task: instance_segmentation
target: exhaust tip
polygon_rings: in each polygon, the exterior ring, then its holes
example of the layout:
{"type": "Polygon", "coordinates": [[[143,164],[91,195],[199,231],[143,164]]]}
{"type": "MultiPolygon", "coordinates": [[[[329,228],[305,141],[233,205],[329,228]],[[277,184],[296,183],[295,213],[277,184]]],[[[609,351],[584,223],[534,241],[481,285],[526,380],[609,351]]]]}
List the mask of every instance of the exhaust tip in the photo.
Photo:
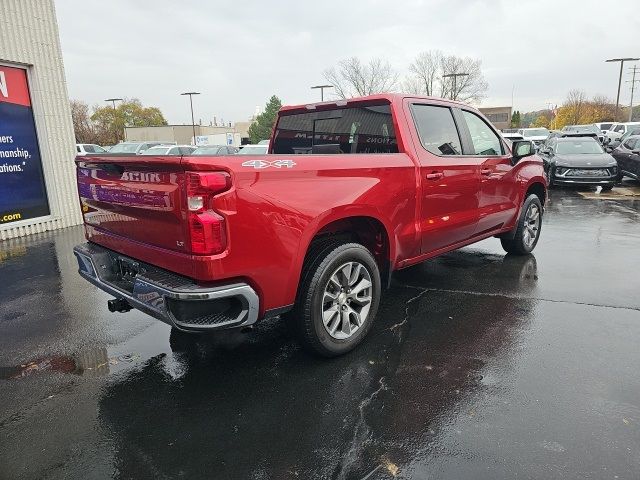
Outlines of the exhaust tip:
{"type": "Polygon", "coordinates": [[[108,310],[111,312],[116,312],[125,313],[129,311],[133,308],[125,299],[119,298],[115,298],[107,301],[108,306],[108,310]]]}

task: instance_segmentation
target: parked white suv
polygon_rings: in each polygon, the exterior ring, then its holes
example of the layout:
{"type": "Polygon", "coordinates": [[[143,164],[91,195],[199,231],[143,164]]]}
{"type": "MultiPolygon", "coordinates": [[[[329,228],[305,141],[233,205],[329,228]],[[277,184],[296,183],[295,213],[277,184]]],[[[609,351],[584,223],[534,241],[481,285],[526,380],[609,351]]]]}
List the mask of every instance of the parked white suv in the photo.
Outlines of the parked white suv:
{"type": "Polygon", "coordinates": [[[88,154],[92,154],[107,153],[107,150],[100,146],[95,144],[76,144],[76,156],[84,156],[88,154]]]}
{"type": "Polygon", "coordinates": [[[533,142],[538,149],[546,140],[550,133],[548,129],[544,128],[523,128],[518,130],[518,133],[522,136],[524,140],[528,140],[533,142]]]}
{"type": "Polygon", "coordinates": [[[632,128],[636,128],[640,126],[640,122],[626,122],[624,123],[614,123],[610,128],[610,129],[604,132],[609,142],[618,139],[632,128]]]}

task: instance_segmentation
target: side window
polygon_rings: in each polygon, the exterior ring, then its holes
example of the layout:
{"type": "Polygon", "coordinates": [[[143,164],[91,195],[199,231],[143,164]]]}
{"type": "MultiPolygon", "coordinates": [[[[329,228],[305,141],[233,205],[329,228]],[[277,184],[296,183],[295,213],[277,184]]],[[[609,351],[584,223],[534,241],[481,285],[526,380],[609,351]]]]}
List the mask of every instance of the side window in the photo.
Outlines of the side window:
{"type": "Polygon", "coordinates": [[[621,124],[617,126],[614,129],[615,132],[619,132],[620,133],[624,132],[625,127],[623,127],[625,126],[621,124]]]}
{"type": "Polygon", "coordinates": [[[632,139],[628,139],[624,144],[625,148],[629,149],[627,150],[632,150],[634,149],[636,144],[636,139],[634,138],[630,138],[632,139]]]}
{"type": "Polygon", "coordinates": [[[499,138],[495,133],[480,117],[473,113],[463,110],[462,112],[468,127],[470,133],[474,151],[471,155],[482,155],[486,156],[499,155],[503,154],[502,144],[499,138]]]}
{"type": "Polygon", "coordinates": [[[93,145],[85,145],[84,147],[86,152],[89,153],[96,153],[96,151],[93,145]]]}
{"type": "Polygon", "coordinates": [[[418,104],[413,104],[411,107],[415,123],[421,142],[425,149],[434,154],[439,155],[461,155],[462,151],[460,139],[450,108],[441,106],[418,104]]]}
{"type": "MultiPolygon", "coordinates": [[[[185,155],[190,155],[193,151],[194,149],[190,147],[181,147],[178,149],[180,154],[185,155]]],[[[175,151],[175,146],[174,149],[175,151]]]]}

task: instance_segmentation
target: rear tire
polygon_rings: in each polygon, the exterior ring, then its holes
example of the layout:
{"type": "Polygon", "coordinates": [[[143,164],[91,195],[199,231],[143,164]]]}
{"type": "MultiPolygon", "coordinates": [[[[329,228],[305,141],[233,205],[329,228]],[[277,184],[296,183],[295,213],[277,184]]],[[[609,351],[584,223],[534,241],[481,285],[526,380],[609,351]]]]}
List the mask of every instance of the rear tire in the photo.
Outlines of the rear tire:
{"type": "Polygon", "coordinates": [[[602,191],[607,192],[612,190],[613,186],[613,185],[602,186],[602,191]]]}
{"type": "Polygon", "coordinates": [[[534,249],[538,241],[541,232],[543,211],[541,202],[537,195],[531,193],[525,200],[516,227],[514,238],[501,238],[501,243],[504,250],[508,253],[516,255],[527,255],[534,249]]]}
{"type": "Polygon", "coordinates": [[[329,243],[315,249],[315,253],[308,258],[302,275],[296,304],[293,310],[285,315],[287,323],[305,349],[321,356],[332,357],[344,354],[355,348],[364,338],[370,330],[376,315],[381,294],[381,283],[378,265],[369,250],[359,243],[329,243]]]}

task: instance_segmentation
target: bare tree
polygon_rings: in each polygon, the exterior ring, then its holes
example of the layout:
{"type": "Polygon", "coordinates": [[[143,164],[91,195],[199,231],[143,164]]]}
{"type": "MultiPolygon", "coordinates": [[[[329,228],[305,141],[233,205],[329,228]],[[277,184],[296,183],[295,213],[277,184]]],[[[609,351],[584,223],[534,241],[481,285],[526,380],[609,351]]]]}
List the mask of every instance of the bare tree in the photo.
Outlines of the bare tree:
{"type": "Polygon", "coordinates": [[[70,103],[74,130],[76,138],[76,142],[81,143],[95,143],[95,132],[90,119],[89,108],[87,104],[81,101],[75,100],[71,100],[70,103]]]}
{"type": "Polygon", "coordinates": [[[481,71],[481,60],[468,57],[459,57],[455,55],[447,55],[442,57],[440,69],[441,73],[440,89],[441,97],[449,99],[472,103],[481,101],[486,95],[488,85],[481,71]],[[464,74],[451,77],[441,77],[445,75],[454,75],[456,74],[464,74]]]}
{"type": "Polygon", "coordinates": [[[409,66],[410,75],[403,82],[404,89],[410,93],[429,95],[467,102],[478,102],[485,97],[488,85],[482,73],[480,60],[467,57],[460,57],[453,55],[445,55],[439,50],[431,50],[420,53],[409,66]],[[453,75],[446,78],[445,75],[453,75]]]}
{"type": "Polygon", "coordinates": [[[432,96],[437,94],[436,92],[441,83],[441,63],[444,56],[440,50],[430,50],[421,53],[415,58],[414,62],[409,65],[410,76],[404,82],[405,90],[411,93],[432,96]]]}
{"type": "Polygon", "coordinates": [[[575,125],[580,123],[585,114],[588,107],[587,104],[588,100],[586,94],[580,90],[574,89],[569,91],[567,99],[565,102],[564,106],[568,107],[569,117],[569,124],[575,125]]]}
{"type": "Polygon", "coordinates": [[[391,91],[398,85],[398,75],[391,66],[388,61],[377,58],[373,58],[366,64],[356,57],[352,57],[348,59],[340,61],[337,66],[327,69],[323,74],[325,80],[333,86],[337,96],[344,99],[359,96],[371,95],[371,94],[391,91]]]}

